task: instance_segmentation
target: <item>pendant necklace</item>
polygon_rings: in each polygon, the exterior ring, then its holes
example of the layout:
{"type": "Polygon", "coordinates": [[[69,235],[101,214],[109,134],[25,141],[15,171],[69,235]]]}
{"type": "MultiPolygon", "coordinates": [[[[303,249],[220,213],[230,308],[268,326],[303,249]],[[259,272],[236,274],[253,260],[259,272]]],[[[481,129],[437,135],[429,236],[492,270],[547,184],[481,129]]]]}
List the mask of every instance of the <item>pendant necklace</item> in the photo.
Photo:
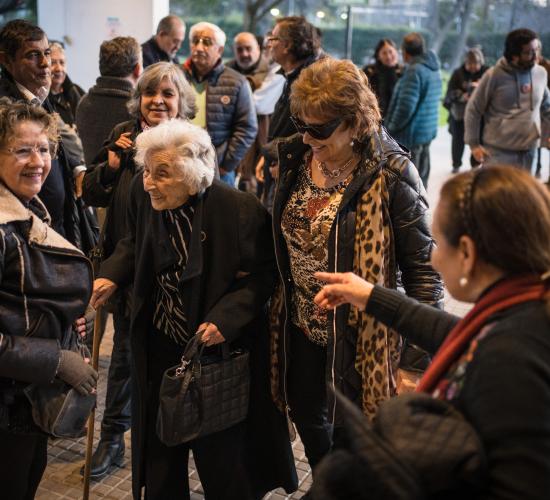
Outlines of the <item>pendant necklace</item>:
{"type": "Polygon", "coordinates": [[[341,168],[330,171],[324,162],[317,161],[317,166],[322,175],[326,178],[333,179],[337,178],[350,166],[354,159],[353,155],[341,168]]]}

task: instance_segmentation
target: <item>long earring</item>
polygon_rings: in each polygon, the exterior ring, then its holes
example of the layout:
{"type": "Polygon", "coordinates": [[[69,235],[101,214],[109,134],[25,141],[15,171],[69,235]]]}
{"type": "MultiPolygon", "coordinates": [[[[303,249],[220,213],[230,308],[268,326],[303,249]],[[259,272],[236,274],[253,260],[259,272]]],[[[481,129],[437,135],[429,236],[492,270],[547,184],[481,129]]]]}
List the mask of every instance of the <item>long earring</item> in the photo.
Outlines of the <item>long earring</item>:
{"type": "Polygon", "coordinates": [[[353,138],[349,144],[352,148],[355,146],[355,141],[353,138]]]}
{"type": "Polygon", "coordinates": [[[461,277],[459,280],[459,284],[461,287],[465,287],[468,283],[468,279],[465,277],[461,277]]]}

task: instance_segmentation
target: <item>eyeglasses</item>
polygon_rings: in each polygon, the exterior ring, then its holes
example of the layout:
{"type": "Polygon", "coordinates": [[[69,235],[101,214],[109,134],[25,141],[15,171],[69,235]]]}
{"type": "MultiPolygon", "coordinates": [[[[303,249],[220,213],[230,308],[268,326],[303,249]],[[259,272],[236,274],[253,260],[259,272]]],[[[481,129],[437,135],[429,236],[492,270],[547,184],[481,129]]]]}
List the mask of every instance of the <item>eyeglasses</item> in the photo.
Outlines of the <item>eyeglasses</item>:
{"type": "Polygon", "coordinates": [[[324,124],[309,125],[304,122],[295,116],[291,116],[291,120],[297,130],[301,134],[305,134],[306,132],[314,138],[320,140],[324,140],[329,138],[334,132],[342,122],[342,118],[338,118],[330,121],[324,124]]]}
{"type": "Polygon", "coordinates": [[[271,42],[275,41],[281,40],[281,38],[277,36],[267,36],[266,39],[266,43],[273,43],[271,42]]]}
{"type": "Polygon", "coordinates": [[[15,156],[17,160],[22,162],[27,161],[31,158],[33,153],[37,153],[43,160],[49,159],[55,152],[55,146],[50,144],[48,145],[36,145],[33,147],[24,146],[13,148],[6,148],[5,151],[15,156]]]}
{"type": "Polygon", "coordinates": [[[206,37],[196,37],[191,40],[191,44],[194,46],[199,45],[202,41],[203,46],[207,47],[208,48],[214,45],[215,42],[210,38],[206,37]]]}

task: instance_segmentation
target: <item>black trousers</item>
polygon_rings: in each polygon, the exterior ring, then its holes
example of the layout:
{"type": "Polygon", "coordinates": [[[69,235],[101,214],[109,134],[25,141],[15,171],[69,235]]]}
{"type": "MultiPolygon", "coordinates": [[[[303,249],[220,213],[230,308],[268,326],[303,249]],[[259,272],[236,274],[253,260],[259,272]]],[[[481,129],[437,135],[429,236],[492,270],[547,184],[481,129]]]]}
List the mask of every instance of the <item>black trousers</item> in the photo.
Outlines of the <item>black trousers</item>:
{"type": "Polygon", "coordinates": [[[304,447],[306,456],[312,469],[317,465],[330,450],[332,445],[332,427],[328,421],[328,416],[325,375],[326,361],[326,347],[317,345],[310,341],[300,329],[292,326],[290,334],[290,362],[288,372],[288,398],[291,411],[291,417],[296,426],[304,447]]]}
{"type": "MultiPolygon", "coordinates": [[[[464,133],[465,129],[463,120],[454,120],[451,115],[449,118],[449,131],[452,137],[451,151],[452,153],[452,164],[453,168],[460,168],[462,165],[462,159],[465,147],[464,138],[464,133]]],[[[479,164],[471,154],[470,156],[470,165],[472,168],[478,166],[479,164]]]]}
{"type": "Polygon", "coordinates": [[[192,450],[195,463],[203,488],[206,500],[249,500],[253,498],[247,473],[244,464],[244,446],[245,424],[242,423],[220,432],[209,435],[178,446],[170,447],[165,445],[158,439],[156,431],[156,420],[159,402],[159,392],[163,374],[167,368],[179,363],[183,349],[162,333],[153,331],[148,334],[148,368],[149,377],[147,406],[148,410],[146,428],[145,473],[145,500],[186,500],[190,499],[188,472],[189,451],[192,450]]]}
{"type": "Polygon", "coordinates": [[[428,180],[430,172],[430,153],[429,151],[430,143],[425,144],[417,145],[411,148],[411,157],[412,161],[417,168],[421,179],[426,190],[428,185],[428,180]]]}
{"type": "Polygon", "coordinates": [[[0,497],[11,500],[33,500],[47,464],[47,436],[40,434],[35,435],[13,434],[4,430],[0,430],[0,497]]]}
{"type": "Polygon", "coordinates": [[[101,437],[108,440],[111,436],[123,433],[129,429],[131,424],[131,392],[130,369],[131,356],[130,347],[130,320],[122,312],[116,311],[113,315],[114,334],[113,339],[113,346],[107,382],[107,389],[104,414],[101,426],[101,437]]]}

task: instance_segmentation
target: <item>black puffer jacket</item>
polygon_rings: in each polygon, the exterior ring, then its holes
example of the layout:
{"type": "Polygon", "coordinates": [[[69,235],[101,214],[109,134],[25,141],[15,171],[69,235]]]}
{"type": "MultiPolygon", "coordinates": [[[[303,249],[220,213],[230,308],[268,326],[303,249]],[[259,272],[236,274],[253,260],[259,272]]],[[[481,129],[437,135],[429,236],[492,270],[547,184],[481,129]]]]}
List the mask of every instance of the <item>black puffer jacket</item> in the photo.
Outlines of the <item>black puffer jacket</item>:
{"type": "Polygon", "coordinates": [[[48,226],[49,218],[43,204],[36,197],[25,207],[4,185],[0,183],[0,428],[21,432],[34,430],[28,401],[21,391],[28,383],[47,384],[55,377],[59,362],[60,349],[69,349],[77,340],[72,327],[73,322],[84,314],[91,293],[92,275],[90,263],[83,254],[48,226]]]}
{"type": "MultiPolygon", "coordinates": [[[[255,139],[258,131],[257,119],[250,86],[244,76],[220,62],[206,77],[206,117],[207,129],[217,153],[218,166],[227,171],[233,171],[238,165],[255,139]]],[[[183,66],[184,73],[191,83],[198,81],[189,58],[183,66]]]]}
{"type": "MultiPolygon", "coordinates": [[[[363,148],[362,161],[344,195],[329,237],[329,251],[328,258],[330,271],[347,272],[353,269],[357,201],[369,188],[378,175],[384,175],[390,198],[389,207],[394,240],[396,269],[389,272],[395,272],[396,285],[399,278],[408,295],[428,304],[440,305],[443,297],[443,286],[439,275],[430,265],[430,254],[434,244],[429,227],[428,206],[425,192],[416,169],[406,154],[382,127],[363,148]],[[368,167],[370,158],[375,159],[376,168],[368,167]]],[[[347,324],[350,306],[340,306],[334,319],[329,313],[329,332],[326,373],[328,387],[334,385],[349,399],[358,402],[361,396],[361,379],[354,366],[357,334],[347,324]],[[345,334],[334,337],[334,327],[345,334]]],[[[287,310],[290,310],[290,303],[292,280],[287,249],[281,228],[281,219],[284,208],[293,190],[299,168],[309,147],[304,145],[299,134],[279,143],[279,158],[280,172],[273,209],[273,221],[276,253],[279,270],[284,284],[287,310]]],[[[284,378],[288,353],[284,351],[285,342],[280,342],[279,360],[283,364],[279,366],[281,385],[281,395],[285,401],[284,378]]],[[[329,412],[332,417],[335,402],[329,393],[329,412]]]]}

